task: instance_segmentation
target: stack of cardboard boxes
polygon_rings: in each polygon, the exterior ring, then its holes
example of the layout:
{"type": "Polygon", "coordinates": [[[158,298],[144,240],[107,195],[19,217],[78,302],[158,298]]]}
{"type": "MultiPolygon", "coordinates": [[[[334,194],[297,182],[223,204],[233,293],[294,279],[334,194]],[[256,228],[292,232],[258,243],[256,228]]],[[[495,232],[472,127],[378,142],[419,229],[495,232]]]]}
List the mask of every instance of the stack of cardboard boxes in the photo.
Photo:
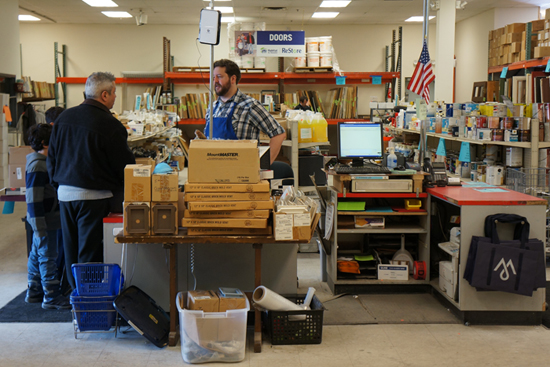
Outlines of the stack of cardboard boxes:
{"type": "Polygon", "coordinates": [[[185,185],[185,200],[186,208],[182,222],[182,226],[188,228],[188,235],[272,235],[272,230],[268,223],[274,204],[270,197],[270,186],[268,181],[260,181],[259,152],[256,140],[227,141],[223,140],[193,140],[190,145],[189,156],[188,181],[185,185]]]}
{"type": "Polygon", "coordinates": [[[135,164],[125,166],[124,235],[163,235],[178,234],[178,174],[174,171],[164,174],[153,174],[152,165],[135,164]]]}
{"type": "Polygon", "coordinates": [[[550,56],[550,14],[548,14],[546,19],[536,20],[531,22],[531,54],[527,56],[526,51],[527,35],[525,23],[517,23],[509,24],[504,27],[493,30],[489,32],[489,67],[497,66],[546,56],[550,56]]]}

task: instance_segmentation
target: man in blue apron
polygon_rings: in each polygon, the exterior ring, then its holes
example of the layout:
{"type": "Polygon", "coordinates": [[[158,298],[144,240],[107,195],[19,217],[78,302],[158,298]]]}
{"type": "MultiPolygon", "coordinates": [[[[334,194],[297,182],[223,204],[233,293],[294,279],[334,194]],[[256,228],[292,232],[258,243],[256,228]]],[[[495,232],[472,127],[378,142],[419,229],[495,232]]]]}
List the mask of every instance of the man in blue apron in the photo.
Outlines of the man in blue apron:
{"type": "MultiPolygon", "coordinates": [[[[232,60],[222,59],[214,62],[214,85],[218,98],[213,105],[213,139],[220,139],[248,140],[253,139],[259,140],[261,130],[270,137],[270,158],[271,164],[275,160],[286,137],[286,133],[284,129],[258,101],[246,95],[239,90],[237,85],[241,77],[240,69],[232,60]]],[[[210,110],[208,109],[206,115],[205,134],[208,138],[210,131],[210,110]]]]}

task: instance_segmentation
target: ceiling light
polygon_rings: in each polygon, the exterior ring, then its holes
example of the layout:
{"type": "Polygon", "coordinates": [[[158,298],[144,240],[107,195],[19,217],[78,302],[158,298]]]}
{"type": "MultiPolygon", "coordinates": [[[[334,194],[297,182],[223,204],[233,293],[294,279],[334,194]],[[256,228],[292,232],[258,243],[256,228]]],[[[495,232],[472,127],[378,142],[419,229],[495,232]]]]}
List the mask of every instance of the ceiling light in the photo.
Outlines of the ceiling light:
{"type": "MultiPolygon", "coordinates": [[[[404,21],[409,22],[422,22],[424,21],[424,17],[422,16],[412,16],[404,21]]],[[[430,20],[436,17],[434,16],[429,16],[429,20],[430,20]]]]}
{"type": "Polygon", "coordinates": [[[40,19],[34,16],[30,15],[19,15],[18,18],[19,21],[40,21],[40,19]]]}
{"type": "Polygon", "coordinates": [[[93,7],[118,7],[118,5],[111,0],[83,0],[84,2],[93,7]]]}
{"type": "Polygon", "coordinates": [[[221,23],[233,23],[235,22],[235,18],[233,17],[223,17],[222,15],[221,19],[221,23]]]}
{"type": "Polygon", "coordinates": [[[335,8],[342,8],[347,6],[351,1],[352,0],[333,1],[324,0],[320,5],[320,7],[335,8]]]}
{"type": "Polygon", "coordinates": [[[214,10],[217,10],[221,12],[222,13],[234,13],[233,7],[214,7],[214,10]]]}
{"type": "Polygon", "coordinates": [[[334,18],[340,13],[338,12],[315,12],[314,14],[313,12],[312,18],[334,18]]]}
{"type": "MultiPolygon", "coordinates": [[[[232,0],[230,0],[213,0],[216,2],[228,2],[232,0]]],[[[210,0],[204,0],[202,1],[210,2],[210,0]]]]}
{"type": "Polygon", "coordinates": [[[124,11],[119,12],[113,11],[102,11],[102,13],[108,17],[115,18],[132,18],[132,15],[127,12],[122,12],[124,11]]]}

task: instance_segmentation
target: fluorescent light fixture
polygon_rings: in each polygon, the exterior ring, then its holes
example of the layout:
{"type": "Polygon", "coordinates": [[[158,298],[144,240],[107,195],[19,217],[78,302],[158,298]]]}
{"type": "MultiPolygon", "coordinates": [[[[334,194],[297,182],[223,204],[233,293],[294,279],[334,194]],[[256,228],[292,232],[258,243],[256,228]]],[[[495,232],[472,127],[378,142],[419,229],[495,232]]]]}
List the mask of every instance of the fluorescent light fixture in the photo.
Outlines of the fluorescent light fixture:
{"type": "MultiPolygon", "coordinates": [[[[214,0],[214,2],[228,2],[232,0],[230,0],[214,0]]],[[[209,2],[210,2],[210,0],[204,0],[202,1],[209,2]]]]}
{"type": "Polygon", "coordinates": [[[214,7],[214,10],[217,10],[221,12],[222,13],[234,13],[233,7],[214,7]]]}
{"type": "MultiPolygon", "coordinates": [[[[424,17],[422,16],[412,16],[404,21],[409,22],[422,22],[424,21],[424,17]]],[[[429,16],[429,20],[430,20],[436,17],[434,16],[429,16]]]]}
{"type": "Polygon", "coordinates": [[[347,6],[351,1],[352,0],[333,1],[324,0],[320,5],[320,7],[333,8],[342,8],[347,6]]]}
{"type": "Polygon", "coordinates": [[[84,2],[93,7],[118,7],[118,5],[111,0],[83,0],[84,2]]]}
{"type": "Polygon", "coordinates": [[[133,16],[127,12],[121,11],[120,12],[114,11],[102,11],[102,13],[108,17],[115,18],[132,18],[133,16]]]}
{"type": "Polygon", "coordinates": [[[221,19],[221,23],[233,23],[235,22],[235,18],[230,16],[228,17],[223,17],[222,15],[221,19]]]}
{"type": "Polygon", "coordinates": [[[40,21],[40,19],[34,16],[30,15],[18,15],[18,20],[21,21],[40,21]]]}
{"type": "Polygon", "coordinates": [[[334,18],[340,13],[338,12],[315,12],[314,14],[313,12],[312,18],[334,18]]]}

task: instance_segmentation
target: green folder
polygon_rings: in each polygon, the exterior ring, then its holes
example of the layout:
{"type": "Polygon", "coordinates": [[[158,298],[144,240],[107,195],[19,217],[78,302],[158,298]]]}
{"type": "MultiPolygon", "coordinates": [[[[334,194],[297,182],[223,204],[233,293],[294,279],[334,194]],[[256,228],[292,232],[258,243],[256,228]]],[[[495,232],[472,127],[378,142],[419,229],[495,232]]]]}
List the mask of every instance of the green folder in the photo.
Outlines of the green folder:
{"type": "Polygon", "coordinates": [[[338,208],[337,206],[338,211],[364,211],[365,209],[365,202],[363,201],[357,201],[359,202],[351,201],[339,201],[338,204],[338,208]]]}
{"type": "Polygon", "coordinates": [[[354,259],[357,261],[373,261],[374,259],[375,258],[371,255],[354,255],[354,259]]]}

